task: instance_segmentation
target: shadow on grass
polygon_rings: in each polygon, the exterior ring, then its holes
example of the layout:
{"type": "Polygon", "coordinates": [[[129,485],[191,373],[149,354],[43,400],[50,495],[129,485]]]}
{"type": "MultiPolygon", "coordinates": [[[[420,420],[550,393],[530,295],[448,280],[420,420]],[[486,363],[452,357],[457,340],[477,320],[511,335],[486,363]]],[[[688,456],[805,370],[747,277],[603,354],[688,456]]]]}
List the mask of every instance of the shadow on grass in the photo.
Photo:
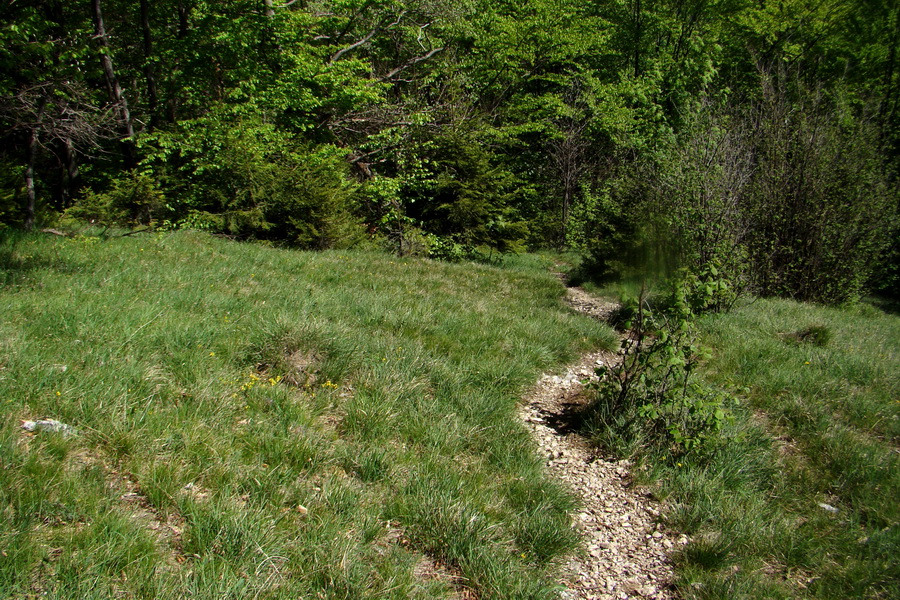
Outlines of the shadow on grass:
{"type": "Polygon", "coordinates": [[[900,315],[900,299],[895,299],[877,296],[873,296],[865,299],[864,302],[885,313],[893,315],[900,315]]]}
{"type": "Polygon", "coordinates": [[[22,244],[29,239],[35,239],[36,234],[31,234],[19,231],[1,231],[0,236],[0,288],[25,285],[31,280],[31,274],[37,271],[51,270],[63,273],[75,273],[80,266],[72,261],[61,257],[56,253],[49,255],[36,249],[34,253],[21,249],[22,244]]]}

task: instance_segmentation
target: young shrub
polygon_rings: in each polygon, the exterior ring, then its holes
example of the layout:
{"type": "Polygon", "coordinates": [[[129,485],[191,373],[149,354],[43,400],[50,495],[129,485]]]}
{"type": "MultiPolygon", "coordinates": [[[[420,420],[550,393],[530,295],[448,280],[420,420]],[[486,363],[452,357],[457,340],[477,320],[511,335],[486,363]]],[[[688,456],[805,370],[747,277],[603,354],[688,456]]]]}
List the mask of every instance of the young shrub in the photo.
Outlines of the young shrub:
{"type": "Polygon", "coordinates": [[[642,446],[649,446],[676,457],[689,452],[709,452],[714,450],[720,441],[718,434],[730,416],[727,406],[729,400],[726,395],[702,383],[695,375],[695,368],[709,353],[698,344],[699,336],[695,327],[693,303],[705,308],[710,306],[706,285],[698,286],[699,278],[683,274],[675,283],[665,309],[651,310],[643,293],[622,312],[632,316],[624,324],[629,333],[622,343],[623,360],[618,366],[598,368],[600,382],[594,385],[596,396],[588,415],[588,422],[594,436],[600,443],[630,454],[642,446]]]}
{"type": "Polygon", "coordinates": [[[351,201],[355,187],[346,176],[346,167],[336,150],[328,148],[314,152],[307,152],[276,164],[272,171],[272,178],[265,190],[265,200],[261,204],[261,214],[266,225],[260,237],[283,241],[294,246],[311,249],[346,248],[362,240],[364,233],[362,227],[352,212],[351,201]]]}
{"type": "Polygon", "coordinates": [[[143,172],[133,171],[125,173],[113,180],[109,190],[102,192],[90,191],[65,212],[68,217],[87,222],[93,222],[104,225],[120,225],[149,224],[156,220],[164,209],[166,204],[164,195],[151,175],[143,172]]]}

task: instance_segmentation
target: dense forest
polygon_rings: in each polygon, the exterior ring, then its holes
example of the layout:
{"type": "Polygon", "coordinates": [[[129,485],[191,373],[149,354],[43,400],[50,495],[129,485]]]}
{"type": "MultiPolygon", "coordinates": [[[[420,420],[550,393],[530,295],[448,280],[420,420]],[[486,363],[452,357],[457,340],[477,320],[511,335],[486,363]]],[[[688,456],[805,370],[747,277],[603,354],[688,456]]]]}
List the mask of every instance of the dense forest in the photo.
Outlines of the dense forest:
{"type": "Polygon", "coordinates": [[[0,9],[0,224],[28,228],[74,222],[198,229],[304,248],[375,246],[451,260],[550,246],[583,251],[593,278],[620,277],[636,264],[681,265],[727,277],[732,287],[807,300],[844,303],[871,289],[897,294],[898,233],[896,171],[900,157],[900,4],[895,0],[614,0],[587,2],[568,0],[133,0],[4,0],[0,9]]]}

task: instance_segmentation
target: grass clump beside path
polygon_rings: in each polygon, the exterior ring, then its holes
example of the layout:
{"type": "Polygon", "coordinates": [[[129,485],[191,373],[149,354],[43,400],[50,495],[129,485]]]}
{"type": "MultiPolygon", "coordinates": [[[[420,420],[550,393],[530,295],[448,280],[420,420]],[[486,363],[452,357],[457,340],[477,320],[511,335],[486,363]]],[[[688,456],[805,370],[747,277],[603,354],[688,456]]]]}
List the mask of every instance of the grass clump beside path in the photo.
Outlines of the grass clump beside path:
{"type": "Polygon", "coordinates": [[[732,410],[734,417],[714,451],[673,457],[658,449],[643,456],[645,467],[672,508],[668,516],[673,526],[694,538],[680,557],[680,594],[686,598],[900,598],[900,318],[864,305],[845,309],[819,307],[781,300],[757,300],[725,314],[707,315],[699,319],[705,343],[712,347],[712,358],[704,367],[704,378],[727,390],[738,400],[732,410]]]}
{"type": "Polygon", "coordinates": [[[183,232],[128,238],[8,236],[0,244],[0,512],[0,597],[97,598],[441,598],[468,586],[481,598],[549,598],[555,561],[577,543],[568,521],[573,499],[547,478],[513,409],[519,393],[541,373],[583,349],[613,342],[610,331],[563,308],[560,285],[537,259],[519,259],[502,268],[446,264],[351,252],[296,253],[183,232]],[[76,428],[76,435],[23,431],[21,419],[54,418],[76,428]]]}

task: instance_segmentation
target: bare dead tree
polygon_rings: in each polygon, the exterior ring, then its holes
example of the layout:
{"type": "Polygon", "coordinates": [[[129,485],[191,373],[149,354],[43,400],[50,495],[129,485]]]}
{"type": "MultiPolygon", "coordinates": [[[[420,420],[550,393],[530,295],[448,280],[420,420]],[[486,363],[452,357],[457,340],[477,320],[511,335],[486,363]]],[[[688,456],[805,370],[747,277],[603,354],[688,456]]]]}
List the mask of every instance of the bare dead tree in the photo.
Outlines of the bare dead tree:
{"type": "Polygon", "coordinates": [[[65,80],[45,82],[21,88],[9,95],[0,97],[0,120],[4,125],[2,136],[12,139],[26,137],[24,183],[26,196],[24,209],[25,215],[24,226],[29,229],[34,226],[36,199],[36,163],[41,152],[62,153],[60,161],[64,169],[63,182],[67,188],[66,195],[71,196],[73,186],[78,179],[77,156],[78,149],[98,148],[101,140],[114,138],[113,118],[109,109],[96,106],[92,101],[90,91],[82,84],[65,80]]]}

